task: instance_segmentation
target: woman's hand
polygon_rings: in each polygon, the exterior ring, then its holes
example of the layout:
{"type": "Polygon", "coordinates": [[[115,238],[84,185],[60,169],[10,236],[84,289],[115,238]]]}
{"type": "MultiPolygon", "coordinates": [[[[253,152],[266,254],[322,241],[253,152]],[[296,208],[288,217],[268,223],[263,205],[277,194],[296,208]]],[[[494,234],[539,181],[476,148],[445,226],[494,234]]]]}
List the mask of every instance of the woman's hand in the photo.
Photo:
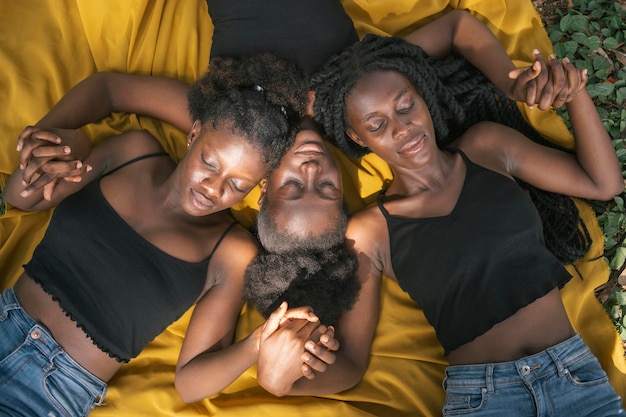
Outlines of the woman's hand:
{"type": "Polygon", "coordinates": [[[588,78],[586,69],[579,70],[566,58],[560,62],[553,56],[549,56],[549,62],[545,61],[538,50],[533,50],[535,60],[532,66],[514,70],[509,73],[509,78],[514,81],[508,94],[509,98],[520,102],[524,102],[531,108],[538,104],[539,109],[544,110],[550,107],[557,108],[562,106],[566,103],[571,102],[585,86],[588,78]]]}
{"type": "Polygon", "coordinates": [[[37,127],[29,126],[18,137],[17,149],[20,153],[20,168],[23,172],[22,181],[25,188],[21,194],[24,198],[43,187],[43,198],[49,201],[56,185],[59,181],[80,182],[84,173],[90,171],[91,167],[82,163],[91,151],[91,144],[82,133],[74,130],[50,129],[45,130],[37,127]]]}
{"type": "Polygon", "coordinates": [[[280,396],[287,394],[294,383],[303,376],[308,379],[314,379],[316,372],[323,372],[327,369],[327,365],[335,362],[335,356],[333,352],[339,348],[339,343],[334,337],[334,329],[320,324],[319,320],[310,307],[302,307],[289,310],[285,301],[276,311],[272,313],[266,322],[259,338],[259,352],[257,378],[261,386],[275,395],[280,396]]]}

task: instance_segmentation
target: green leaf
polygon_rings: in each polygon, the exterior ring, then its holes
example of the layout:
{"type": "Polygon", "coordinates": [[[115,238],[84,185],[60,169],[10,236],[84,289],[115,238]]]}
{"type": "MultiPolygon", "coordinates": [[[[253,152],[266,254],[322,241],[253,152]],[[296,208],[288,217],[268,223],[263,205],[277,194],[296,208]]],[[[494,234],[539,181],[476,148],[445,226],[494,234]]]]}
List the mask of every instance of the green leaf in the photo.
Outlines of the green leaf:
{"type": "Polygon", "coordinates": [[[606,82],[605,83],[601,83],[590,85],[588,87],[588,91],[591,97],[600,97],[604,96],[605,97],[611,94],[614,90],[614,85],[610,83],[606,82]]]}
{"type": "Polygon", "coordinates": [[[569,14],[564,16],[561,20],[559,24],[561,31],[566,32],[587,32],[588,19],[584,16],[580,15],[571,15],[569,14]]]}
{"type": "Polygon", "coordinates": [[[606,37],[602,43],[603,47],[607,49],[616,49],[619,44],[619,43],[615,37],[609,36],[607,37],[606,37]]]}

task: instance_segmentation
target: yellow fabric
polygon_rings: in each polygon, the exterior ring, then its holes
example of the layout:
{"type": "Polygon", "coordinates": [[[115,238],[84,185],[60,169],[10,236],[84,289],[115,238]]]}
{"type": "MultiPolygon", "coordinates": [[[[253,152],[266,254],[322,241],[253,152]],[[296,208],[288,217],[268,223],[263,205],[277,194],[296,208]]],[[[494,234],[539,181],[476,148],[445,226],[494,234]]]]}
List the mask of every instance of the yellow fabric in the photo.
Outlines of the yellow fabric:
{"type": "MultiPolygon", "coordinates": [[[[0,94],[2,150],[0,154],[0,187],[18,163],[15,139],[23,127],[36,121],[73,85],[95,71],[109,70],[173,76],[190,82],[205,70],[209,56],[212,28],[204,0],[22,0],[3,3],[0,15],[0,94]]],[[[92,412],[93,416],[316,416],[439,416],[444,396],[441,388],[445,359],[432,330],[422,314],[396,284],[385,278],[383,283],[381,316],[372,350],[369,369],[362,382],[347,392],[322,398],[273,398],[256,385],[254,367],[249,370],[217,397],[186,405],[179,399],[173,386],[174,369],[189,313],[172,325],[112,380],[105,405],[92,412]]],[[[533,47],[548,55],[552,48],[530,1],[500,0],[437,1],[401,0],[342,0],[359,33],[403,34],[451,7],[468,9],[488,25],[518,64],[529,64],[533,47]]],[[[602,237],[593,213],[587,206],[579,204],[595,242],[591,252],[577,266],[584,279],[574,278],[561,292],[574,325],[599,359],[618,393],[626,398],[626,367],[619,338],[592,292],[607,279],[608,271],[603,259],[592,260],[602,253],[602,237]]],[[[26,214],[8,206],[0,222],[0,289],[11,286],[43,234],[50,212],[26,214]]],[[[362,208],[390,175],[389,169],[374,156],[368,156],[360,165],[336,151],[347,183],[346,194],[351,212],[362,208]]],[[[86,129],[96,142],[113,133],[130,128],[145,128],[155,134],[172,154],[180,156],[184,151],[184,134],[171,127],[149,119],[117,115],[86,129]]],[[[522,110],[533,126],[560,144],[571,144],[572,140],[563,123],[554,113],[526,109],[522,110]]],[[[261,321],[257,313],[243,309],[236,337],[242,338],[261,321]]],[[[239,218],[248,225],[257,206],[257,189],[238,208],[239,218]]]]}

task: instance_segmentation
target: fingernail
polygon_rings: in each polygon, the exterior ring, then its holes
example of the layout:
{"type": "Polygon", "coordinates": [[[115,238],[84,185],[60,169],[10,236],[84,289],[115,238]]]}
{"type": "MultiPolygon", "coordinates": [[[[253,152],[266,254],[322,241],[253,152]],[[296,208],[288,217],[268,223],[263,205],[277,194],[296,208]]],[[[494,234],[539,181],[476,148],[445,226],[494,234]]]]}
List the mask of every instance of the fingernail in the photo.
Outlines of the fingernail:
{"type": "Polygon", "coordinates": [[[89,172],[93,169],[91,165],[87,165],[86,167],[86,171],[89,172]]]}
{"type": "Polygon", "coordinates": [[[330,339],[327,335],[322,335],[324,336],[321,336],[320,340],[325,343],[328,343],[330,339]]]}
{"type": "Polygon", "coordinates": [[[76,168],[78,168],[82,167],[82,162],[80,161],[79,160],[76,164],[76,168]]]}
{"type": "Polygon", "coordinates": [[[570,59],[567,57],[566,56],[563,60],[563,62],[568,63],[570,63],[570,59]]]}
{"type": "Polygon", "coordinates": [[[534,49],[533,51],[533,55],[540,55],[540,51],[538,49],[534,49]]]}
{"type": "Polygon", "coordinates": [[[21,193],[20,191],[20,196],[22,197],[26,197],[30,194],[29,191],[25,190],[24,189],[21,193]]]}
{"type": "Polygon", "coordinates": [[[307,348],[305,349],[313,350],[315,347],[313,343],[311,342],[307,342],[305,346],[307,348]]]}

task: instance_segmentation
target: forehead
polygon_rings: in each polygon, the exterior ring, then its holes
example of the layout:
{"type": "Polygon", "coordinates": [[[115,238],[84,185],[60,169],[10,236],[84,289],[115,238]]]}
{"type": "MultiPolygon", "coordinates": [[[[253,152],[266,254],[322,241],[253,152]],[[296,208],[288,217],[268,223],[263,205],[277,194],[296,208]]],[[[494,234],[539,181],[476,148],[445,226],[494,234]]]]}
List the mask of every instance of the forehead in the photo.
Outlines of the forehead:
{"type": "Polygon", "coordinates": [[[388,89],[400,89],[413,88],[413,86],[409,79],[403,74],[394,70],[380,70],[366,73],[359,79],[350,93],[351,96],[355,93],[364,93],[379,92],[388,89]]]}
{"type": "Polygon", "coordinates": [[[204,156],[218,158],[223,167],[238,171],[241,175],[257,181],[268,172],[269,166],[263,162],[263,158],[259,149],[245,134],[234,131],[227,127],[217,127],[219,128],[208,127],[203,130],[198,139],[199,143],[199,148],[207,154],[204,156]]]}
{"type": "Polygon", "coordinates": [[[416,90],[408,78],[404,75],[396,71],[390,70],[384,70],[380,71],[376,71],[365,74],[355,85],[346,98],[346,106],[349,111],[365,111],[370,108],[391,100],[396,101],[406,92],[417,94],[416,90]]]}

